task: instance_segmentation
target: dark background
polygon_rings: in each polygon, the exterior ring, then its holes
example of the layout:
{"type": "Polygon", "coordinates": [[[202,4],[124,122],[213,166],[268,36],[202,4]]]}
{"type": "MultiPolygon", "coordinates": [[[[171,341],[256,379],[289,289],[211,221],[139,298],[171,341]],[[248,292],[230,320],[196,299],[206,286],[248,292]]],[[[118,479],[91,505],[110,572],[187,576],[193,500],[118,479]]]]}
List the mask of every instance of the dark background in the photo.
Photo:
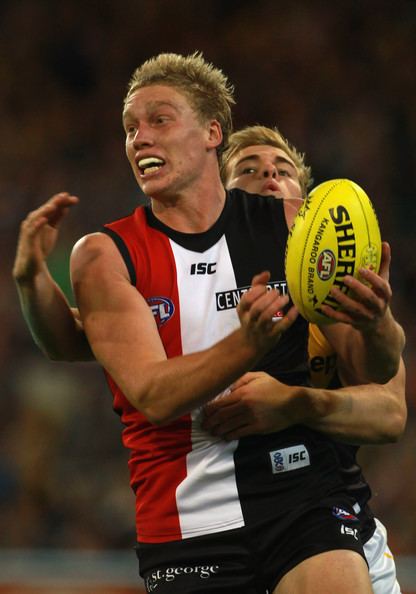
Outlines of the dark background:
{"type": "Polygon", "coordinates": [[[0,279],[0,547],[130,548],[134,541],[134,502],[128,486],[127,455],[120,446],[120,429],[101,370],[94,364],[49,363],[36,349],[21,318],[11,272],[19,223],[27,213],[57,191],[67,190],[80,196],[81,202],[69,216],[50,264],[56,278],[68,292],[68,258],[72,245],[81,235],[99,228],[101,223],[131,212],[140,197],[124,154],[121,108],[127,82],[135,67],[150,56],[165,51],[188,53],[201,49],[207,59],[226,72],[236,87],[235,127],[257,123],[277,126],[306,155],[316,182],[347,176],[366,188],[380,217],[383,238],[391,242],[393,257],[391,280],[394,293],[393,310],[407,332],[407,350],[409,422],[406,434],[398,444],[363,448],[362,462],[374,490],[373,508],[388,527],[391,548],[397,553],[416,553],[416,373],[415,368],[416,216],[415,152],[416,126],[416,1],[350,1],[342,2],[242,0],[66,1],[2,0],[0,7],[0,279]]]}

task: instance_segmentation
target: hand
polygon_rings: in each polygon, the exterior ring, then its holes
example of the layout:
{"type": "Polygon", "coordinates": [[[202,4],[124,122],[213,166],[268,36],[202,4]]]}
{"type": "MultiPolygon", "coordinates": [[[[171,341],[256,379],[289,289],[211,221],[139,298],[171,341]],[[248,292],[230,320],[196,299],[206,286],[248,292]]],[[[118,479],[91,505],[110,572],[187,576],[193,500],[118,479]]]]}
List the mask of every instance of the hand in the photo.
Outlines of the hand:
{"type": "Polygon", "coordinates": [[[40,207],[30,213],[22,223],[20,229],[16,256],[13,269],[13,276],[17,282],[23,283],[32,279],[41,271],[46,259],[55,246],[58,234],[58,228],[63,218],[67,213],[69,208],[78,203],[78,198],[67,193],[58,193],[40,207]]]}
{"type": "Polygon", "coordinates": [[[237,310],[243,332],[250,343],[260,352],[266,352],[279,340],[281,336],[292,324],[295,320],[298,314],[297,310],[293,305],[283,317],[280,317],[282,311],[289,301],[288,295],[281,295],[277,290],[268,288],[267,283],[270,278],[270,273],[266,271],[253,277],[251,288],[243,295],[238,305],[237,310]],[[275,317],[279,311],[279,318],[275,317]]]}
{"type": "Polygon", "coordinates": [[[322,305],[322,312],[328,317],[335,321],[349,324],[359,330],[364,331],[377,327],[387,314],[392,295],[392,291],[389,282],[389,273],[391,258],[391,251],[388,243],[383,241],[380,270],[378,274],[366,268],[360,269],[360,275],[363,281],[348,275],[344,278],[344,283],[353,291],[348,296],[336,287],[331,288],[331,294],[342,307],[343,311],[337,311],[327,305],[322,305]]]}
{"type": "Polygon", "coordinates": [[[205,418],[201,426],[213,435],[218,436],[228,441],[255,434],[264,434],[282,430],[296,422],[294,417],[295,409],[293,405],[298,401],[293,398],[296,388],[283,384],[264,372],[248,372],[231,386],[229,393],[210,402],[204,407],[205,418]]]}

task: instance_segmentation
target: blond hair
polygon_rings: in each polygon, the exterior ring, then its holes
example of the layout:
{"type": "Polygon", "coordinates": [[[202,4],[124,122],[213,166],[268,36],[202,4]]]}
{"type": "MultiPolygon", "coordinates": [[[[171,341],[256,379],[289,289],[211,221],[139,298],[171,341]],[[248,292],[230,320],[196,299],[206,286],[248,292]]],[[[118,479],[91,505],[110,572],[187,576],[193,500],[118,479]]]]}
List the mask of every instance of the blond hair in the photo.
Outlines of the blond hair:
{"type": "Polygon", "coordinates": [[[222,155],[221,174],[224,184],[226,184],[230,172],[228,167],[231,160],[239,151],[249,146],[258,145],[269,145],[283,150],[294,162],[298,175],[303,197],[306,198],[308,189],[312,185],[311,168],[305,165],[305,155],[301,153],[292,145],[286,139],[277,128],[270,128],[259,125],[255,125],[246,127],[231,134],[229,138],[229,143],[222,155]]]}
{"type": "Polygon", "coordinates": [[[158,84],[171,86],[181,91],[187,98],[202,123],[212,120],[217,120],[221,125],[223,136],[223,140],[217,151],[219,156],[228,142],[228,138],[232,131],[232,122],[231,107],[235,102],[233,96],[234,89],[223,72],[204,59],[201,52],[196,52],[187,56],[171,53],[163,53],[149,59],[135,70],[129,82],[126,96],[124,100],[124,106],[131,95],[140,88],[158,84]]]}

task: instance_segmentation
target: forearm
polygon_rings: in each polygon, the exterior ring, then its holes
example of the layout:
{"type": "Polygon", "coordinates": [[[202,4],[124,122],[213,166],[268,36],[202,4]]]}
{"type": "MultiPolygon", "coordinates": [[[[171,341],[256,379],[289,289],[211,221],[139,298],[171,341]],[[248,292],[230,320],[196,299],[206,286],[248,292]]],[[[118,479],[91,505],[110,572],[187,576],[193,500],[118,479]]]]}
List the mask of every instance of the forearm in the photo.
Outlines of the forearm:
{"type": "Polygon", "coordinates": [[[346,387],[335,390],[325,390],[310,388],[306,389],[307,397],[310,403],[309,408],[309,418],[304,418],[304,424],[314,429],[327,434],[340,441],[355,444],[378,444],[394,442],[400,437],[404,429],[406,418],[406,410],[404,402],[399,400],[389,389],[381,385],[368,384],[358,386],[346,387]]]}
{"type": "Polygon", "coordinates": [[[382,322],[370,327],[365,331],[361,331],[347,324],[322,325],[320,329],[336,353],[338,372],[344,385],[372,383],[385,384],[395,376],[398,371],[405,340],[403,328],[395,321],[389,309],[382,322]]]}
{"type": "MultiPolygon", "coordinates": [[[[226,389],[238,378],[255,364],[262,355],[248,344],[241,331],[237,330],[208,349],[191,354],[155,361],[142,361],[137,365],[121,355],[123,348],[118,351],[120,353],[117,358],[104,356],[102,362],[133,406],[139,410],[153,423],[159,425],[165,424],[203,405],[226,389]]],[[[97,359],[103,352],[102,348],[97,348],[97,359]]]]}
{"type": "MultiPolygon", "coordinates": [[[[364,359],[361,364],[363,376],[365,380],[370,382],[385,383],[395,376],[398,371],[401,357],[405,344],[405,337],[403,329],[394,318],[389,308],[382,323],[370,331],[362,333],[364,359]]],[[[359,359],[355,365],[360,365],[359,359]]]]}
{"type": "Polygon", "coordinates": [[[26,279],[15,278],[16,285],[23,315],[35,342],[47,357],[54,360],[92,360],[92,354],[80,323],[76,319],[64,294],[51,276],[46,266],[31,279],[26,279]]]}

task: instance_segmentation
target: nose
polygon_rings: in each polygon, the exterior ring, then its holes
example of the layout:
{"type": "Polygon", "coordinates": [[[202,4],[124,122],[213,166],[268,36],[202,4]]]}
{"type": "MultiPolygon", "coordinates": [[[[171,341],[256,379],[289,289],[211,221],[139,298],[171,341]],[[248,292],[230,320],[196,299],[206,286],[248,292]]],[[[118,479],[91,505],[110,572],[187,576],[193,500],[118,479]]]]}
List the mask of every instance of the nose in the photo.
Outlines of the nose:
{"type": "Polygon", "coordinates": [[[264,166],[263,173],[263,177],[267,178],[269,177],[276,178],[277,176],[277,172],[276,168],[274,164],[270,163],[270,164],[264,166]]]}
{"type": "Polygon", "coordinates": [[[145,125],[141,124],[137,129],[132,141],[133,147],[137,150],[143,147],[147,146],[151,146],[153,142],[148,129],[145,125]]]}

